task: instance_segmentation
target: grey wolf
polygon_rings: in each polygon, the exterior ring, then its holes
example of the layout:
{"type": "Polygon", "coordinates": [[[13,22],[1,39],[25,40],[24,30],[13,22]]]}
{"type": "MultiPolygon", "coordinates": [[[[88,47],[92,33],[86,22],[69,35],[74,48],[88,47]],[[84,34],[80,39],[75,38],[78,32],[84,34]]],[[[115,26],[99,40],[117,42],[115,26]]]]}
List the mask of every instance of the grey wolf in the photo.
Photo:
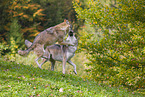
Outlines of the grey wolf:
{"type": "MultiPolygon", "coordinates": [[[[50,61],[51,63],[51,70],[54,71],[55,61],[59,61],[63,62],[63,72],[65,75],[65,68],[66,62],[67,62],[74,67],[74,73],[77,74],[76,67],[76,66],[71,60],[71,59],[75,54],[75,52],[77,49],[78,42],[73,32],[70,31],[68,37],[65,42],[66,43],[68,44],[66,45],[62,45],[56,44],[49,46],[47,46],[42,57],[43,59],[43,61],[40,65],[37,60],[37,62],[36,62],[40,69],[41,67],[45,62],[50,61]]],[[[25,39],[25,43],[27,47],[31,46],[32,43],[30,41],[26,40],[25,39]]],[[[39,48],[35,48],[34,50],[34,54],[35,52],[37,55],[37,51],[39,51],[39,48]]]]}
{"type": "Polygon", "coordinates": [[[73,32],[70,31],[68,36],[65,42],[68,44],[66,45],[62,45],[56,44],[49,46],[47,46],[42,57],[48,60],[43,61],[39,66],[41,69],[41,67],[46,61],[50,61],[51,63],[51,70],[53,71],[54,69],[55,61],[59,61],[63,62],[63,74],[65,74],[65,68],[66,62],[67,62],[74,67],[74,73],[77,74],[76,67],[76,66],[71,60],[72,56],[73,58],[75,54],[75,52],[77,49],[78,42],[73,32]]]}

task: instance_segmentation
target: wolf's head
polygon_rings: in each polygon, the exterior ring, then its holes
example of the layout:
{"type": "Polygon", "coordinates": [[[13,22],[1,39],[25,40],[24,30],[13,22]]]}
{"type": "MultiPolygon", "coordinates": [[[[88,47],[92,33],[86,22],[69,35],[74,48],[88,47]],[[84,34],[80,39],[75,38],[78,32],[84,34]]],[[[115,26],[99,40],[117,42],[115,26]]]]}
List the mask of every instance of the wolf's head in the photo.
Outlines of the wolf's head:
{"type": "Polygon", "coordinates": [[[61,28],[59,29],[65,31],[67,33],[71,31],[72,30],[72,26],[70,22],[68,20],[64,19],[64,22],[57,25],[57,27],[61,28]]]}
{"type": "Polygon", "coordinates": [[[75,46],[76,47],[78,43],[78,42],[75,36],[75,32],[74,32],[71,30],[68,34],[68,36],[66,40],[67,43],[72,44],[69,46],[75,46]]]}

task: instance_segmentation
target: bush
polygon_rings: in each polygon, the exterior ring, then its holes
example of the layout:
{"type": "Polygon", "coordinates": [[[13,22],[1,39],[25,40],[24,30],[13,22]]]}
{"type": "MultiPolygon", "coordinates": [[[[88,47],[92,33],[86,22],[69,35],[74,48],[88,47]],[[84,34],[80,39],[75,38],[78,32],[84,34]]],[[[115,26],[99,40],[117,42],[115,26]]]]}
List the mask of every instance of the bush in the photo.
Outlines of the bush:
{"type": "Polygon", "coordinates": [[[8,44],[7,46],[6,43],[2,42],[4,43],[0,43],[0,58],[3,54],[4,55],[8,52],[10,51],[8,44]]]}
{"type": "Polygon", "coordinates": [[[145,72],[144,73],[145,55],[145,46],[144,48],[145,40],[144,26],[143,7],[143,0],[131,1],[133,0],[126,1],[116,0],[116,2],[114,3],[102,3],[102,1],[96,1],[88,0],[87,5],[86,5],[82,7],[80,2],[74,2],[74,6],[76,11],[78,14],[78,18],[83,19],[93,27],[96,29],[96,33],[92,36],[93,35],[89,33],[82,36],[80,40],[82,41],[80,45],[81,45],[82,50],[83,49],[87,52],[89,63],[87,63],[87,65],[92,67],[93,68],[86,70],[91,73],[93,73],[92,74],[91,78],[109,85],[118,86],[124,86],[128,87],[132,89],[144,88],[144,83],[142,83],[144,79],[143,75],[145,72]],[[101,37],[96,37],[97,33],[101,37]],[[91,38],[94,37],[94,36],[97,38],[91,38]],[[101,32],[100,34],[97,32],[101,32]]]}

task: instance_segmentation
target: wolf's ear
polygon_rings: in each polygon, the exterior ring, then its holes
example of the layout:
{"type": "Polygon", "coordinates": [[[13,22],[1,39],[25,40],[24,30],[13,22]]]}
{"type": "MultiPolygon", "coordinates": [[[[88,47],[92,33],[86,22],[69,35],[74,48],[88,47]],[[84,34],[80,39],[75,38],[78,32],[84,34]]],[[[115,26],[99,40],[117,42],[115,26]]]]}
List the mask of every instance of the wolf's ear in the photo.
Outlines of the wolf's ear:
{"type": "Polygon", "coordinates": [[[66,22],[66,24],[69,24],[69,21],[65,19],[64,18],[64,22],[66,22]]]}
{"type": "Polygon", "coordinates": [[[65,22],[68,20],[64,19],[64,23],[65,22]]]}

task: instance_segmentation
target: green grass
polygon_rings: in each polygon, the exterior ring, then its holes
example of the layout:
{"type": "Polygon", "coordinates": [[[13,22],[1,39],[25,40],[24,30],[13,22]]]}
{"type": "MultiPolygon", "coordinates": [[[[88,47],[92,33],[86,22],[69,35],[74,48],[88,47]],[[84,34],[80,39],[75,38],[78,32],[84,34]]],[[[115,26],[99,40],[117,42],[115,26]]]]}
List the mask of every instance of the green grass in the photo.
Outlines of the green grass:
{"type": "Polygon", "coordinates": [[[4,61],[0,59],[0,97],[29,97],[33,96],[34,97],[38,96],[43,97],[50,97],[48,96],[57,97],[143,97],[143,95],[136,93],[132,92],[128,92],[126,89],[122,89],[113,87],[109,87],[104,85],[100,85],[97,83],[93,81],[85,79],[83,79],[77,75],[67,74],[64,75],[60,72],[49,71],[45,69],[42,70],[31,65],[28,65],[18,64],[14,62],[12,62],[4,61]]]}

